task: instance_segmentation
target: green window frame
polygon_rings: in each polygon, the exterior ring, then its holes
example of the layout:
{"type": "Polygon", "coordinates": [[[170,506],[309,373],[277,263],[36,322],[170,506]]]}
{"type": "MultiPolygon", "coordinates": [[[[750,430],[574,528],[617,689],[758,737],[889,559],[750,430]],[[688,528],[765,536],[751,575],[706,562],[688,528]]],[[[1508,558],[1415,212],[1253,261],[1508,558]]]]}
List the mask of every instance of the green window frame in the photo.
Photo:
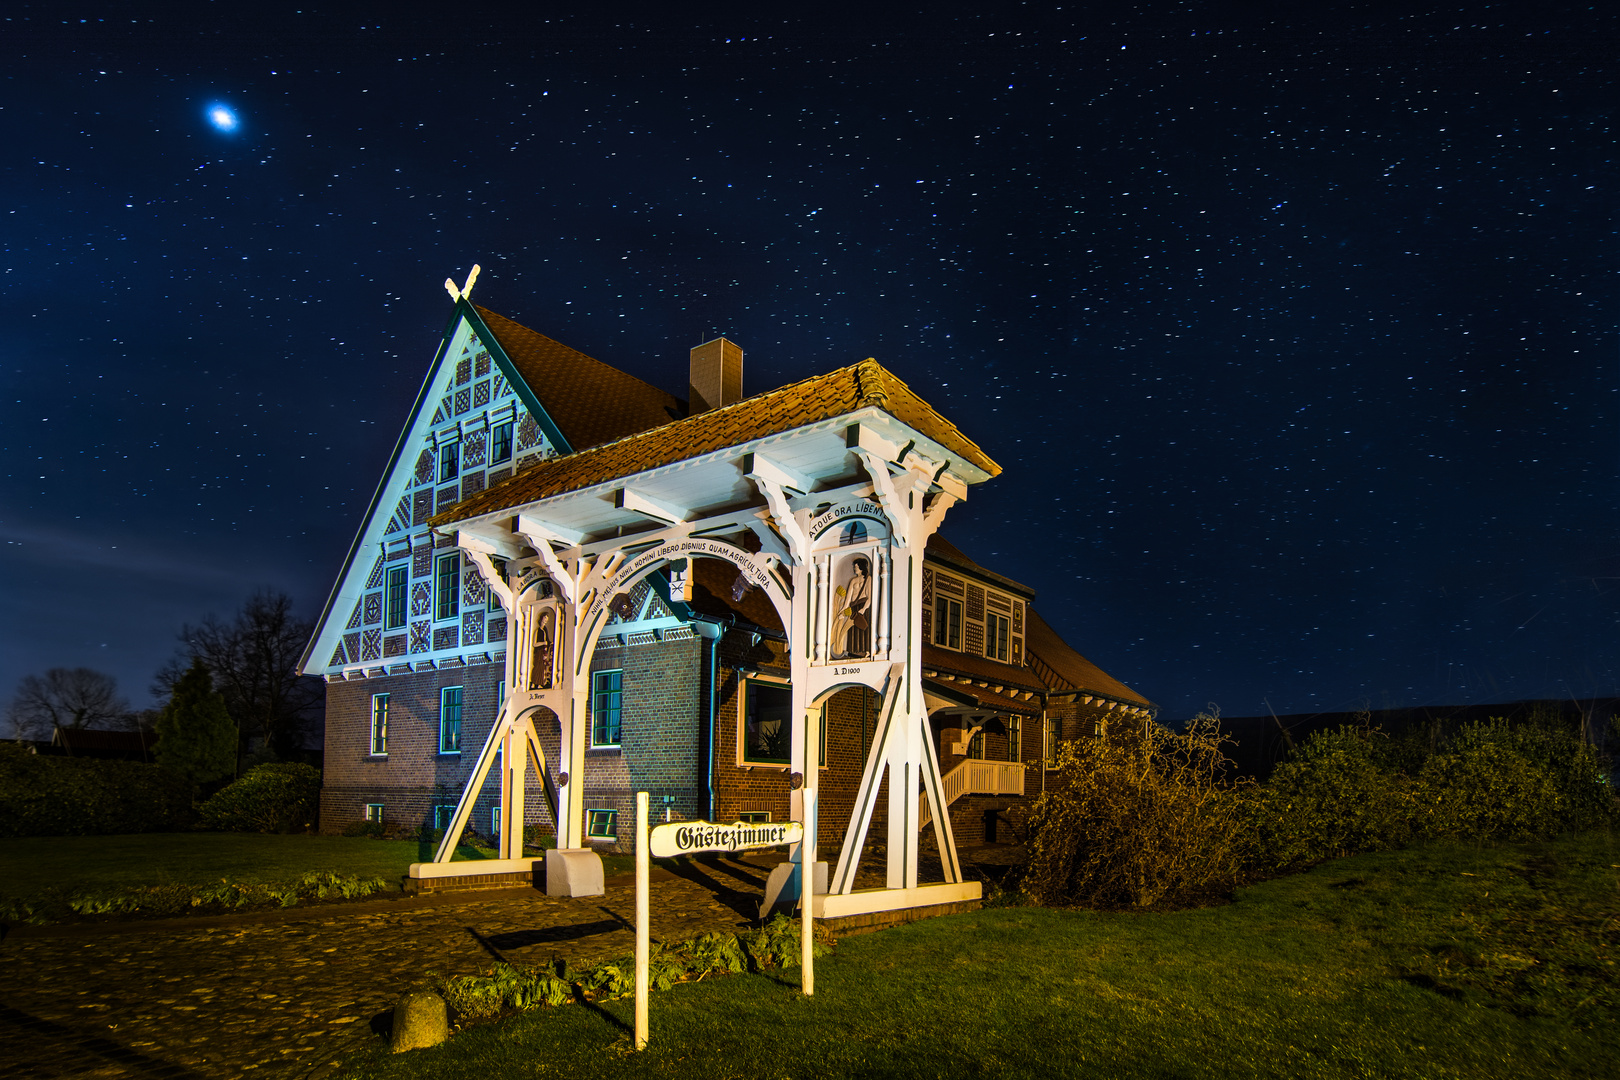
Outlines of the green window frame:
{"type": "Polygon", "coordinates": [[[618,748],[621,742],[622,728],[623,674],[622,668],[593,673],[591,703],[591,744],[593,748],[618,748]]]}
{"type": "Polygon", "coordinates": [[[738,820],[750,824],[767,824],[771,822],[771,812],[767,810],[757,810],[755,811],[743,811],[739,813],[738,820]]]}
{"type": "Polygon", "coordinates": [[[409,571],[406,564],[388,568],[386,574],[385,613],[385,629],[403,629],[407,622],[407,594],[409,571]]]}
{"type": "Polygon", "coordinates": [[[459,754],[461,750],[463,707],[463,686],[442,688],[439,721],[439,754],[459,754]]]}
{"type": "Polygon", "coordinates": [[[366,803],[364,810],[365,815],[364,820],[368,822],[382,823],[384,819],[384,803],[366,803]]]}
{"type": "Polygon", "coordinates": [[[370,755],[375,756],[388,756],[387,743],[390,696],[387,692],[372,695],[372,713],[370,735],[370,755]]]}
{"type": "Polygon", "coordinates": [[[617,838],[616,827],[617,809],[587,809],[587,836],[592,839],[603,839],[612,840],[617,838]]]}
{"type": "Polygon", "coordinates": [[[495,465],[503,463],[511,459],[513,448],[514,421],[508,421],[494,427],[491,432],[491,443],[490,464],[495,465]]]}
{"type": "Polygon", "coordinates": [[[460,450],[460,441],[453,441],[439,446],[438,482],[443,483],[457,478],[459,474],[460,450]]]}
{"type": "Polygon", "coordinates": [[[456,618],[459,614],[460,586],[460,552],[451,552],[438,557],[435,563],[435,619],[440,621],[456,618]]]}

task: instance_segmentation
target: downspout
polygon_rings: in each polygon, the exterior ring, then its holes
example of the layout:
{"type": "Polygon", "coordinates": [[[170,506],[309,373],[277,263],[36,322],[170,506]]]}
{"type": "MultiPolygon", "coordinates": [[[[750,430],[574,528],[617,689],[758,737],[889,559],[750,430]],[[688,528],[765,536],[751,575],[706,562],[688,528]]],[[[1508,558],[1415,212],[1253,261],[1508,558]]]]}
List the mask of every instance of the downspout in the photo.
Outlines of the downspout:
{"type": "Polygon", "coordinates": [[[718,645],[725,629],[720,622],[699,617],[692,622],[693,629],[707,644],[709,659],[708,699],[709,703],[708,731],[709,737],[707,777],[708,798],[705,816],[707,820],[715,821],[716,807],[715,785],[716,775],[718,725],[718,645]]]}

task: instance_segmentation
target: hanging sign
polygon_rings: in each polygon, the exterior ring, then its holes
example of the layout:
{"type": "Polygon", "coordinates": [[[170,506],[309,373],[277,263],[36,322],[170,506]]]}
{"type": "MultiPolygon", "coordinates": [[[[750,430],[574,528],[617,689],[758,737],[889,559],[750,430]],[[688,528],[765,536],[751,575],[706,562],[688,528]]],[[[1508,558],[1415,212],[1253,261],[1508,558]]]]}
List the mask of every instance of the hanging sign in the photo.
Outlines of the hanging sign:
{"type": "Polygon", "coordinates": [[[734,852],[802,842],[803,824],[796,821],[773,823],[751,823],[739,821],[729,824],[718,824],[700,820],[663,824],[651,829],[649,847],[652,856],[662,858],[706,852],[734,852]]]}

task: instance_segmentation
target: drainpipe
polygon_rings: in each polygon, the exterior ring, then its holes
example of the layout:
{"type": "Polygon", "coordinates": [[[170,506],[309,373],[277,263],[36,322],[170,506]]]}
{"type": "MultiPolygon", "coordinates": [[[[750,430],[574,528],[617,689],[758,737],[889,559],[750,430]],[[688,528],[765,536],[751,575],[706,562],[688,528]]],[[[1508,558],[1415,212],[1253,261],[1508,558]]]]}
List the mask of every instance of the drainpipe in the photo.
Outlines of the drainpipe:
{"type": "Polygon", "coordinates": [[[709,710],[708,725],[709,739],[707,771],[708,798],[705,816],[708,820],[715,820],[716,808],[715,785],[718,726],[718,646],[725,627],[718,621],[700,618],[692,621],[693,630],[706,642],[709,659],[709,671],[708,688],[709,710]]]}

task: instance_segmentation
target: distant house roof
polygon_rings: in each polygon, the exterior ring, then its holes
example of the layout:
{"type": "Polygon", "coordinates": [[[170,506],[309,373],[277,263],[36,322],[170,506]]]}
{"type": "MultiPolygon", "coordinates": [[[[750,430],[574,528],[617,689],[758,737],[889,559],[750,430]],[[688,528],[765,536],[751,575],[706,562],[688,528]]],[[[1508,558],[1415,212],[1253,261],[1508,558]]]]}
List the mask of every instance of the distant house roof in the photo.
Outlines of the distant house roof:
{"type": "Polygon", "coordinates": [[[1002,470],[982,449],[873,359],[868,360],[602,445],[538,462],[430,519],[430,525],[442,526],[600,484],[806,426],[869,406],[879,408],[994,477],[1002,470]]]}
{"type": "Polygon", "coordinates": [[[981,577],[987,581],[1001,586],[1027,600],[1032,600],[1037,593],[1029,587],[984,567],[966,555],[936,532],[930,536],[926,546],[927,555],[932,560],[981,577]]]}
{"type": "Polygon", "coordinates": [[[578,451],[669,423],[685,414],[687,403],[667,392],[481,306],[472,306],[573,450],[578,451]]]}

